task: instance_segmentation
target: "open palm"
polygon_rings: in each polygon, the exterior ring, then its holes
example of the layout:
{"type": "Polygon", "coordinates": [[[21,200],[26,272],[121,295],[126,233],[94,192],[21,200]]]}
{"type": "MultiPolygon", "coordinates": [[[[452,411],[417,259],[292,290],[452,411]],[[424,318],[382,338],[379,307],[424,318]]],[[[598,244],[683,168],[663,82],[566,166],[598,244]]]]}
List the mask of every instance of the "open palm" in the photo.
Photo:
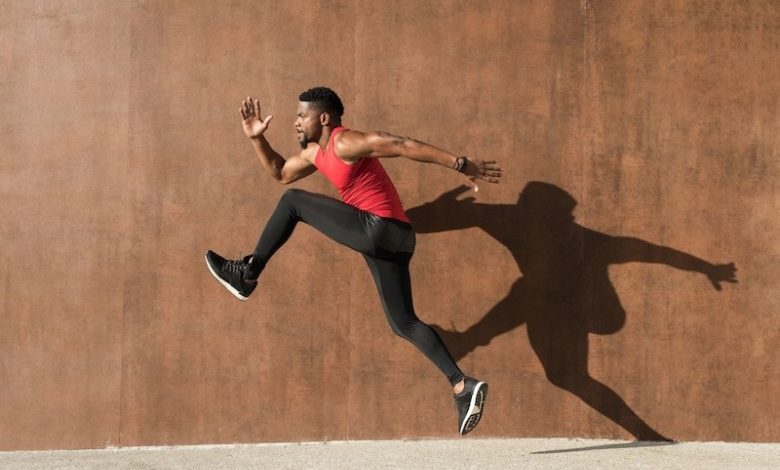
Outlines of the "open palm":
{"type": "Polygon", "coordinates": [[[262,135],[266,130],[273,116],[269,115],[265,119],[261,119],[260,107],[259,100],[248,97],[243,101],[242,106],[239,110],[242,118],[243,129],[248,138],[256,138],[262,135]]]}

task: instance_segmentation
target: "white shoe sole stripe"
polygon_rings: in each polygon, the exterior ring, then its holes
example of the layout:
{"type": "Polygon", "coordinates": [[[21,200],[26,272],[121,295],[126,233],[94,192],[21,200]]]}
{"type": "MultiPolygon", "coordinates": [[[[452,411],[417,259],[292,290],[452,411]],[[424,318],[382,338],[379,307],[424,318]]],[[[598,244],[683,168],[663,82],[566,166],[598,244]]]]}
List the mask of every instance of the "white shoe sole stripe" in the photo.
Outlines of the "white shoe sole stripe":
{"type": "Polygon", "coordinates": [[[208,255],[206,255],[205,258],[207,266],[209,270],[216,280],[220,282],[225,288],[240,300],[245,302],[249,298],[242,295],[231,285],[218,276],[211,266],[208,260],[208,255]]]}
{"type": "MultiPolygon", "coordinates": [[[[473,391],[469,409],[466,414],[461,424],[460,433],[462,435],[464,431],[467,424],[474,413],[477,397],[480,396],[480,389],[486,384],[483,382],[478,382],[473,391]]],[[[483,405],[484,405],[484,399],[479,405],[479,413],[475,414],[481,414],[483,405]]]]}

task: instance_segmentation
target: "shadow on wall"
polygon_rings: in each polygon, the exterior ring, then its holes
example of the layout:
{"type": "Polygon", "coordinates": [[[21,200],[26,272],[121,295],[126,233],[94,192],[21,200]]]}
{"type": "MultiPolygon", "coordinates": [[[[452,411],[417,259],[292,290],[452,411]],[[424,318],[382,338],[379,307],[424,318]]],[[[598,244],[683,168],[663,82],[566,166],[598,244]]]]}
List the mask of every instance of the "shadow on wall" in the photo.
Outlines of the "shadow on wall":
{"type": "Polygon", "coordinates": [[[734,264],[716,265],[680,251],[634,238],[610,236],[575,224],[572,212],[577,202],[571,195],[557,186],[541,182],[529,182],[522,191],[516,205],[492,205],[476,203],[473,198],[457,199],[469,187],[463,186],[445,193],[435,200],[407,211],[418,233],[431,233],[478,226],[509,249],[523,274],[514,284],[509,293],[478,322],[463,332],[447,330],[433,324],[455,358],[460,359],[479,346],[488,345],[492,339],[525,323],[530,343],[551,383],[572,393],[640,440],[653,441],[669,440],[643,421],[614,390],[590,376],[588,370],[588,334],[614,334],[624,326],[626,313],[608,276],[608,265],[629,262],[662,263],[676,268],[705,274],[716,290],[721,290],[720,282],[736,282],[734,264]]]}

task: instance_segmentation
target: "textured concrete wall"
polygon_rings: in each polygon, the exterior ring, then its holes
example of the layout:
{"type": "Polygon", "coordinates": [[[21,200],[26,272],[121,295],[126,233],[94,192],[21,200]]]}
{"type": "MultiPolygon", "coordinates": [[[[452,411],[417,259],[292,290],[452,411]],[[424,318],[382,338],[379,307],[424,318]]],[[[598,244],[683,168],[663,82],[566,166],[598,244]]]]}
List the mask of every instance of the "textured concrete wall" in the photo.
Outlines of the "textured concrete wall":
{"type": "MultiPolygon", "coordinates": [[[[298,92],[325,83],[343,95],[347,126],[413,136],[461,153],[500,160],[505,170],[504,183],[466,194],[460,176],[446,169],[397,160],[385,163],[420,233],[412,269],[416,309],[422,318],[437,325],[465,371],[491,381],[491,401],[479,436],[669,437],[680,440],[780,441],[776,396],[780,389],[778,309],[780,269],[777,174],[780,145],[780,6],[774,0],[395,2],[348,2],[0,1],[0,358],[0,449],[63,448],[158,444],[452,436],[456,422],[445,380],[414,348],[391,334],[362,258],[302,225],[265,271],[260,288],[248,303],[239,303],[214,282],[202,262],[206,248],[234,256],[249,252],[282,191],[261,169],[241,131],[237,108],[242,98],[253,93],[275,117],[268,138],[285,155],[296,150],[292,124],[298,92]],[[713,264],[736,262],[740,282],[716,290],[705,274],[713,264]]],[[[315,174],[295,186],[334,195],[322,177],[315,174]]]]}

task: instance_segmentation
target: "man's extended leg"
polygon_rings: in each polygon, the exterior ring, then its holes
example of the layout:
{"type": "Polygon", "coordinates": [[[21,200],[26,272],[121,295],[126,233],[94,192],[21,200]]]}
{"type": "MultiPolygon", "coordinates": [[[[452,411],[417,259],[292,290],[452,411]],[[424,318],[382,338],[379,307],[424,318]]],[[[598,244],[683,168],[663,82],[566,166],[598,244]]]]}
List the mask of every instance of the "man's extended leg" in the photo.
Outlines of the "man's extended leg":
{"type": "Polygon", "coordinates": [[[461,371],[438,335],[430,326],[419,320],[413,309],[410,274],[408,264],[412,253],[400,253],[392,259],[382,259],[368,255],[364,255],[375,281],[386,316],[394,332],[412,343],[441,370],[453,386],[463,384],[460,393],[453,394],[458,417],[459,432],[464,435],[474,429],[482,416],[488,388],[487,384],[470,377],[466,377],[461,371]]]}
{"type": "Polygon", "coordinates": [[[364,255],[376,284],[387,319],[394,333],[412,343],[441,370],[453,386],[464,379],[464,375],[458,367],[438,335],[430,326],[419,320],[413,308],[410,277],[408,264],[377,258],[372,256],[364,255]]]}

